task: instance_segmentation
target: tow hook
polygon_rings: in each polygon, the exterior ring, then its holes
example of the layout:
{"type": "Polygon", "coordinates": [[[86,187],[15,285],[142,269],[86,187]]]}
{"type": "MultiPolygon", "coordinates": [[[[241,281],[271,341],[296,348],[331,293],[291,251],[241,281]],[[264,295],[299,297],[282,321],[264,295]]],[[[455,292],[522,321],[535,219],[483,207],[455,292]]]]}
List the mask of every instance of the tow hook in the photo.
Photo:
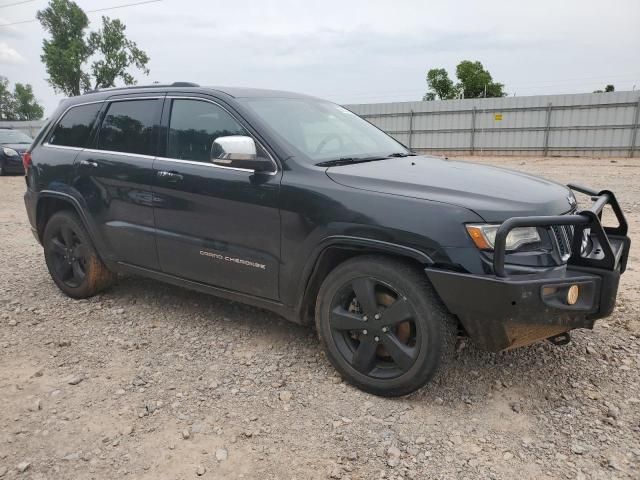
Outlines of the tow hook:
{"type": "Polygon", "coordinates": [[[547,338],[547,340],[556,346],[561,346],[569,344],[571,341],[571,337],[568,331],[560,334],[552,336],[547,338]]]}

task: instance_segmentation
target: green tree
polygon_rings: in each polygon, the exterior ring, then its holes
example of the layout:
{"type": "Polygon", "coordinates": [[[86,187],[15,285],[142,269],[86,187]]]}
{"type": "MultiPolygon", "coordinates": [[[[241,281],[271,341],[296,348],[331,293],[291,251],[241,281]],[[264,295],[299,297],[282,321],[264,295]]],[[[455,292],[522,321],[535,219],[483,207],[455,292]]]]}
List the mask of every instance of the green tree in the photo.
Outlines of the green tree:
{"type": "Polygon", "coordinates": [[[13,94],[9,88],[9,82],[7,78],[0,76],[0,120],[36,120],[42,118],[43,114],[43,107],[36,101],[31,84],[16,83],[13,94]]]}
{"type": "Polygon", "coordinates": [[[15,99],[10,90],[9,89],[9,83],[7,77],[0,76],[0,120],[15,120],[15,99]]]}
{"type": "Polygon", "coordinates": [[[121,79],[127,85],[136,84],[135,78],[126,70],[132,66],[142,70],[146,74],[150,73],[147,67],[149,57],[135,43],[127,39],[124,33],[126,27],[118,20],[112,20],[107,17],[102,18],[102,29],[97,32],[87,33],[89,21],[83,10],[72,0],[50,0],[49,5],[44,9],[37,12],[37,18],[51,37],[43,41],[43,51],[41,58],[49,75],[48,81],[55,91],[74,97],[90,89],[92,84],[99,88],[113,87],[117,79],[121,79]],[[86,63],[95,58],[89,70],[86,70],[86,63]]]}
{"type": "Polygon", "coordinates": [[[435,100],[437,96],[441,100],[454,98],[456,93],[453,81],[449,77],[447,71],[443,68],[436,68],[428,70],[426,78],[429,90],[422,99],[426,101],[435,100]]]}
{"type": "Polygon", "coordinates": [[[14,88],[15,110],[15,114],[16,120],[37,120],[43,118],[44,109],[37,101],[34,95],[32,86],[29,84],[16,83],[14,88]]]}
{"type": "Polygon", "coordinates": [[[47,8],[38,11],[36,16],[46,31],[50,34],[51,38],[43,40],[43,51],[41,58],[49,75],[48,81],[55,91],[63,93],[68,96],[76,96],[89,89],[90,83],[89,75],[81,69],[92,53],[85,38],[85,31],[89,23],[88,18],[82,9],[74,2],[67,0],[51,0],[47,8]]]}
{"type": "Polygon", "coordinates": [[[465,60],[459,63],[456,68],[456,75],[459,81],[457,86],[465,98],[502,97],[507,94],[503,90],[504,84],[494,82],[491,75],[483,66],[481,62],[465,60]]]}
{"type": "Polygon", "coordinates": [[[428,71],[427,76],[427,82],[429,89],[422,99],[426,101],[438,99],[449,99],[461,96],[465,98],[502,97],[506,95],[504,91],[504,85],[493,81],[491,74],[487,71],[479,61],[474,61],[464,60],[459,63],[456,68],[456,76],[459,81],[455,85],[444,68],[435,68],[428,71]]]}
{"type": "Polygon", "coordinates": [[[614,92],[615,90],[615,86],[612,84],[607,84],[604,90],[596,90],[592,93],[614,92]]]}
{"type": "Polygon", "coordinates": [[[127,72],[127,68],[132,65],[141,70],[148,75],[149,70],[146,66],[149,60],[148,55],[137,47],[136,43],[126,38],[125,33],[126,26],[118,19],[113,20],[103,16],[102,20],[103,24],[102,30],[89,34],[89,46],[92,51],[101,54],[101,58],[93,62],[91,69],[95,80],[93,88],[106,88],[114,86],[116,79],[121,78],[127,86],[137,83],[131,74],[127,72]]]}

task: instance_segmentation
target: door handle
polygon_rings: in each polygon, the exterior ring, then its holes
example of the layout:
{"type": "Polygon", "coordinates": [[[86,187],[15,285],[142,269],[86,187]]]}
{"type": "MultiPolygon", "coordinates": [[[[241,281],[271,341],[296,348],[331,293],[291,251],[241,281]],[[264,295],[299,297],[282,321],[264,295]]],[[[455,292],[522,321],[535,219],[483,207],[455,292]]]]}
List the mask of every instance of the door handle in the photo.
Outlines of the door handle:
{"type": "Polygon", "coordinates": [[[78,163],[83,166],[87,166],[95,168],[98,167],[98,163],[94,161],[88,160],[82,160],[78,163]]]}
{"type": "Polygon", "coordinates": [[[174,182],[182,181],[183,177],[180,173],[169,171],[158,171],[157,174],[158,177],[166,179],[167,181],[174,182]]]}

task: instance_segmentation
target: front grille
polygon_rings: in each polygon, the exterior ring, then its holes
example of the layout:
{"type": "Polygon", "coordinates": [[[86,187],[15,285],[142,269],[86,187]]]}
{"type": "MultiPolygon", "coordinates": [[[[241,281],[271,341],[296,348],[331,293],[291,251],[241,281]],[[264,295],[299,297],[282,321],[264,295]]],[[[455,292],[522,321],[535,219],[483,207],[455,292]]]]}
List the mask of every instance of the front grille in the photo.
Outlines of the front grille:
{"type": "Polygon", "coordinates": [[[572,247],[571,249],[574,233],[574,226],[552,226],[551,229],[553,233],[557,246],[559,252],[563,260],[566,261],[571,255],[572,247]]]}

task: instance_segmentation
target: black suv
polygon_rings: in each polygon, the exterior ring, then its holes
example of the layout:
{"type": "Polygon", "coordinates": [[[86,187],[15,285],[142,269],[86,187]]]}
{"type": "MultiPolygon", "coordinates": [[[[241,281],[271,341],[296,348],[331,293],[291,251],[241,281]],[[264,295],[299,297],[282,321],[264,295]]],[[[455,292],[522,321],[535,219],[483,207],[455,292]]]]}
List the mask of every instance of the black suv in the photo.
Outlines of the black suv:
{"type": "Polygon", "coordinates": [[[416,154],[342,106],[300,94],[239,88],[207,88],[181,83],[94,92],[63,101],[25,155],[27,212],[36,238],[43,245],[47,266],[55,283],[69,296],[81,299],[95,294],[113,283],[116,272],[134,273],[269,309],[299,324],[315,324],[330,361],[343,376],[362,389],[379,395],[405,395],[431,380],[443,358],[453,350],[457,335],[468,335],[480,346],[496,352],[546,338],[558,344],[569,341],[569,329],[592,327],[596,319],[609,315],[614,307],[620,274],[625,270],[629,247],[626,221],[612,192],[562,185],[519,172],[416,154]],[[604,206],[611,205],[619,226],[603,228],[600,219],[604,206]],[[592,197],[589,206],[579,211],[572,189],[592,197]]]}

